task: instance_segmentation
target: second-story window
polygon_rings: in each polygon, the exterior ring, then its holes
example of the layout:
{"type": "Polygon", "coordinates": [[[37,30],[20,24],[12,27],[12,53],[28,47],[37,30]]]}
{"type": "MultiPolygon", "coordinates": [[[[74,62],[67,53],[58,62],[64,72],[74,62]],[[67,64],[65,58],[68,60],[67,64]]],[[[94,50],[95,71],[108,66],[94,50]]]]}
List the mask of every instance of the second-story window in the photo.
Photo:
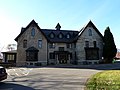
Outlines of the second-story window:
{"type": "Polygon", "coordinates": [[[67,45],[66,43],[67,48],[72,48],[72,44],[68,43],[67,45]]]}
{"type": "Polygon", "coordinates": [[[59,47],[59,51],[64,51],[64,47],[59,47]]]}
{"type": "Polygon", "coordinates": [[[35,35],[35,29],[33,27],[31,31],[31,36],[34,37],[35,35]]]}
{"type": "Polygon", "coordinates": [[[89,47],[89,41],[85,41],[85,47],[89,47]]]}
{"type": "Polygon", "coordinates": [[[49,46],[49,48],[55,48],[55,43],[50,43],[49,46]]]}
{"type": "Polygon", "coordinates": [[[38,40],[38,47],[41,48],[42,48],[42,40],[38,40]]]}
{"type": "Polygon", "coordinates": [[[96,41],[93,41],[94,48],[95,47],[97,47],[96,41]]]}
{"type": "Polygon", "coordinates": [[[23,48],[27,48],[27,40],[24,40],[23,43],[23,48]]]}

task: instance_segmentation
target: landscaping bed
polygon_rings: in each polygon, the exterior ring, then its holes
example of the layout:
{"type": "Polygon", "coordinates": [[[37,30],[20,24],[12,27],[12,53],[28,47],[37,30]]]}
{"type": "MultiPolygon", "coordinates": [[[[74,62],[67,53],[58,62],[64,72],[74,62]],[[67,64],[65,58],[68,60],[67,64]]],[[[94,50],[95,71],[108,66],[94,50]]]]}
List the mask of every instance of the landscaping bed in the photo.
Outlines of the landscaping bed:
{"type": "Polygon", "coordinates": [[[86,90],[120,90],[120,70],[109,70],[101,72],[100,72],[94,75],[87,81],[86,86],[86,90]]]}

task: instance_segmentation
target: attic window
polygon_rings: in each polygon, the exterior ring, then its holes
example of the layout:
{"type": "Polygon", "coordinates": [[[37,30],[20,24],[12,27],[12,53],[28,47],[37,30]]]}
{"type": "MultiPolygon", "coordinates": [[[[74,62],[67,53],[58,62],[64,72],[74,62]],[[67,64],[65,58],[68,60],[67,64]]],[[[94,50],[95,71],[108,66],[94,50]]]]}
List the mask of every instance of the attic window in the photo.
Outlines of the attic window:
{"type": "Polygon", "coordinates": [[[60,32],[59,37],[59,38],[63,38],[63,36],[60,32]]]}
{"type": "Polygon", "coordinates": [[[31,31],[31,36],[33,36],[34,38],[35,34],[35,29],[33,27],[31,31]]]}
{"type": "Polygon", "coordinates": [[[67,38],[70,38],[70,36],[71,35],[67,34],[67,38]]]}
{"type": "Polygon", "coordinates": [[[52,32],[50,35],[50,38],[54,38],[55,36],[52,32]]]}
{"type": "Polygon", "coordinates": [[[92,30],[90,29],[88,30],[89,36],[92,36],[92,30]]]}

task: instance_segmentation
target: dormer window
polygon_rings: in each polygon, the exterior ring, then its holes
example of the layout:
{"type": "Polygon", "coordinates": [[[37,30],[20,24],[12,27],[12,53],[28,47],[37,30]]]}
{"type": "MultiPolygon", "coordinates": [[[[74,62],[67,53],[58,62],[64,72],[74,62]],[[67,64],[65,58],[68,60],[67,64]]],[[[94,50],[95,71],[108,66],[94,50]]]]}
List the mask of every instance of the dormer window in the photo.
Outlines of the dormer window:
{"type": "Polygon", "coordinates": [[[70,37],[70,35],[68,33],[66,37],[69,39],[70,37]]]}
{"type": "Polygon", "coordinates": [[[54,38],[55,36],[52,32],[50,35],[50,38],[54,38]]]}
{"type": "Polygon", "coordinates": [[[92,36],[92,30],[90,29],[88,30],[89,36],[92,36]]]}
{"type": "Polygon", "coordinates": [[[59,35],[59,38],[63,38],[63,34],[61,32],[59,35]]]}
{"type": "Polygon", "coordinates": [[[33,27],[31,31],[31,36],[33,36],[34,38],[35,34],[35,29],[33,27]]]}

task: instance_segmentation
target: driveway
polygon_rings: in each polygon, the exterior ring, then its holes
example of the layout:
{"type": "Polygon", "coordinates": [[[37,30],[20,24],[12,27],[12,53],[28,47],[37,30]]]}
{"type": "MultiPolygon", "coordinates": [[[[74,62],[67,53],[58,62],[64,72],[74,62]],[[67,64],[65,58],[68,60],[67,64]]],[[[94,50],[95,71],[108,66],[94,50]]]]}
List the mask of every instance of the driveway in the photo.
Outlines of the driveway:
{"type": "Polygon", "coordinates": [[[101,64],[102,68],[99,67],[99,65],[91,65],[91,68],[88,64],[88,66],[78,66],[80,67],[74,66],[66,66],[48,67],[30,68],[25,68],[27,67],[21,68],[17,68],[7,69],[8,75],[8,79],[7,79],[3,82],[0,85],[0,90],[84,90],[86,80],[92,75],[98,72],[102,71],[106,69],[106,70],[110,69],[115,69],[115,67],[118,68],[119,65],[118,64],[113,67],[113,65],[102,65],[101,64]]]}

